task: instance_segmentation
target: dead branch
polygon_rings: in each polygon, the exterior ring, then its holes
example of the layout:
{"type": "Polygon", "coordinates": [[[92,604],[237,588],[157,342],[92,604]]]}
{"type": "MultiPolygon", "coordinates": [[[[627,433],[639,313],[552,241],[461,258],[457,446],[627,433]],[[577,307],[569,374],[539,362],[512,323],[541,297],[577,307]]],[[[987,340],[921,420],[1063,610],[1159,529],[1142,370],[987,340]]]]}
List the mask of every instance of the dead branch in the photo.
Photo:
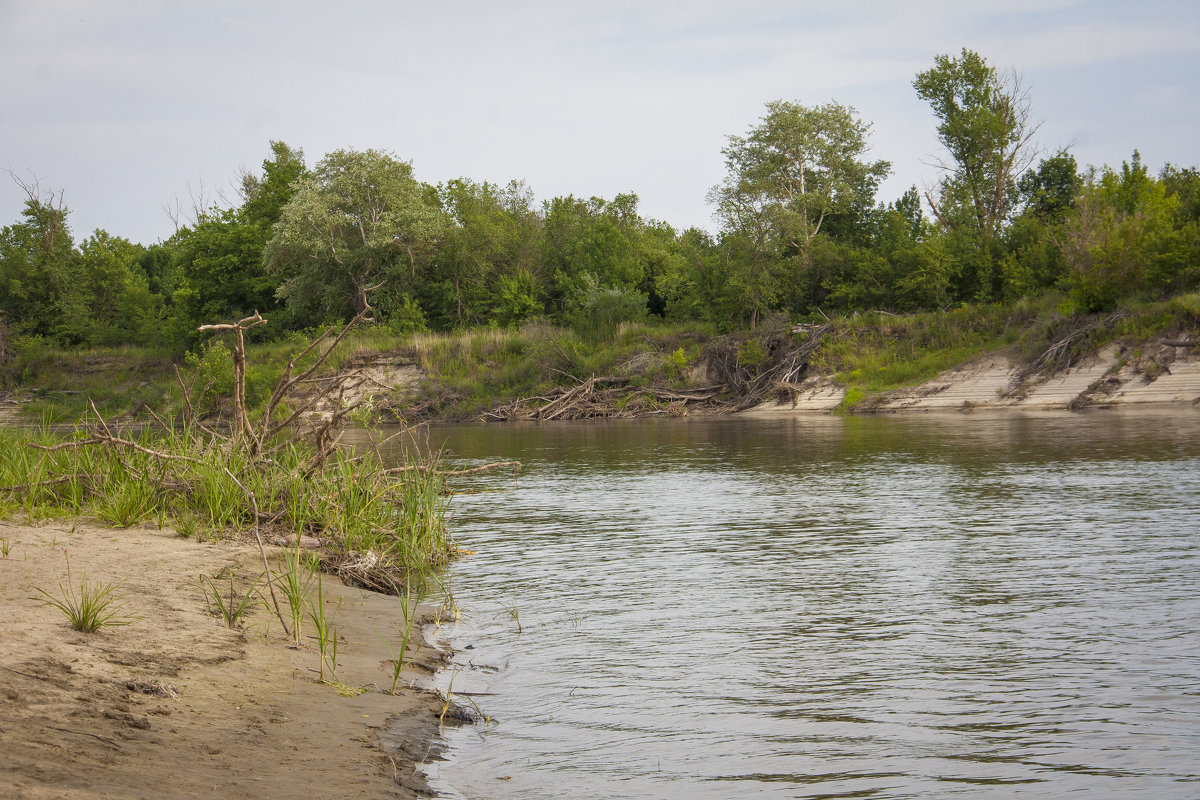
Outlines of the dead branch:
{"type": "MultiPolygon", "coordinates": [[[[256,497],[253,492],[247,489],[228,468],[224,467],[225,472],[250,500],[254,516],[253,532],[259,548],[265,572],[269,577],[271,574],[259,528],[259,511],[256,497]]],[[[267,582],[271,599],[284,632],[285,636],[290,636],[290,632],[281,612],[273,586],[273,581],[268,578],[267,582]]]]}
{"type": "Polygon", "coordinates": [[[393,475],[413,471],[417,471],[425,473],[434,472],[442,476],[453,477],[478,474],[503,467],[513,467],[515,471],[520,469],[523,464],[519,461],[503,461],[490,463],[471,468],[456,470],[440,470],[434,465],[414,464],[391,468],[382,471],[381,475],[393,475]]]}
{"type": "Polygon", "coordinates": [[[234,370],[234,391],[235,437],[239,438],[250,434],[251,428],[247,412],[245,390],[245,374],[246,368],[244,335],[246,331],[267,323],[256,310],[254,314],[235,323],[202,325],[197,329],[202,332],[212,330],[216,331],[231,330],[235,333],[234,370]]]}
{"type": "Polygon", "coordinates": [[[365,320],[370,310],[369,305],[348,322],[311,365],[296,377],[291,376],[297,364],[333,333],[333,328],[328,329],[296,357],[290,360],[267,404],[260,429],[256,437],[255,452],[260,451],[268,440],[298,419],[306,410],[311,409],[313,403],[304,404],[281,423],[272,423],[273,414],[278,405],[292,388],[299,383],[305,381],[324,365],[334,350],[351,330],[359,323],[365,320]]]}

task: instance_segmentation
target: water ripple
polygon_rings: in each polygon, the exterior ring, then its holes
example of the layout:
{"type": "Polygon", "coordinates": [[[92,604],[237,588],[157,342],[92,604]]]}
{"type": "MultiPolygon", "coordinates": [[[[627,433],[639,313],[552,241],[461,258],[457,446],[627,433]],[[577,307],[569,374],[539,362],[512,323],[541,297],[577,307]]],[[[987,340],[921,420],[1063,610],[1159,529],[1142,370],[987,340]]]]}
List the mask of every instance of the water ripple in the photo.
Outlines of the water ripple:
{"type": "Polygon", "coordinates": [[[683,422],[442,429],[458,457],[521,459],[527,466],[518,480],[481,478],[478,487],[498,490],[456,497],[453,525],[462,543],[478,553],[455,566],[452,581],[465,621],[443,633],[475,663],[504,666],[458,676],[489,691],[484,710],[502,721],[494,727],[449,733],[450,761],[431,767],[437,788],[452,798],[1057,797],[1072,791],[1106,797],[1195,798],[1200,734],[1200,422],[1196,417],[1085,417],[683,422]]]}

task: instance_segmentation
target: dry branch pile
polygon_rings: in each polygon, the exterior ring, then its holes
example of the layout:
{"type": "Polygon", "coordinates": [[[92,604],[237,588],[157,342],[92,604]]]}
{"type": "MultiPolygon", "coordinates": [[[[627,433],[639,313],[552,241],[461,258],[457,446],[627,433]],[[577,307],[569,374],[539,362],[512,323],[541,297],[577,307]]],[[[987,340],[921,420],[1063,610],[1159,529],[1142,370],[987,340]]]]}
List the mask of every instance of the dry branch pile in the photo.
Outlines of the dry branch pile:
{"type": "Polygon", "coordinates": [[[681,386],[665,380],[645,386],[633,386],[634,378],[618,376],[591,377],[572,386],[556,388],[541,395],[523,398],[494,408],[484,415],[484,419],[504,421],[529,420],[569,420],[638,417],[657,415],[680,416],[691,413],[726,413],[744,410],[764,402],[773,394],[780,400],[789,400],[798,392],[800,383],[806,375],[809,361],[830,326],[822,325],[811,330],[799,345],[788,330],[780,329],[755,336],[727,337],[709,346],[703,357],[708,380],[701,385],[681,386]],[[756,358],[747,358],[747,350],[752,350],[756,358]]]}
{"type": "Polygon", "coordinates": [[[773,394],[780,400],[792,399],[807,372],[809,361],[831,326],[825,324],[808,331],[804,340],[798,345],[788,329],[778,329],[767,333],[757,339],[727,338],[713,344],[706,355],[710,375],[715,376],[721,383],[731,399],[728,404],[728,410],[741,411],[762,403],[773,394]],[[746,344],[753,341],[759,342],[758,346],[752,349],[753,358],[748,361],[746,344]]]}
{"type": "Polygon", "coordinates": [[[1080,357],[1091,349],[1090,344],[1094,334],[1109,329],[1128,316],[1127,311],[1119,310],[1105,316],[1082,320],[1074,319],[1062,319],[1063,325],[1068,327],[1065,333],[1059,333],[1049,347],[1017,373],[1008,389],[1003,393],[1004,397],[1023,397],[1030,384],[1037,381],[1039,375],[1044,377],[1074,366],[1080,357]]]}

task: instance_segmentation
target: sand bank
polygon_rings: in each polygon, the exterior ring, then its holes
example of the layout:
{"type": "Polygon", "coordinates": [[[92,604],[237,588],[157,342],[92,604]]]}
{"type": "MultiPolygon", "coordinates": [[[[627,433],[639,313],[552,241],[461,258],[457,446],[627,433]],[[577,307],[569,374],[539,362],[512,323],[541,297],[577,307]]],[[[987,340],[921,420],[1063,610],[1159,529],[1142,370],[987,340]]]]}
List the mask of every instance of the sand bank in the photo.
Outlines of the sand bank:
{"type": "MultiPolygon", "coordinates": [[[[1191,344],[1177,346],[1167,342],[1149,342],[1134,352],[1113,344],[1063,370],[1032,370],[999,353],[986,355],[941,374],[917,386],[883,393],[860,404],[855,411],[870,413],[933,412],[1013,409],[1026,411],[1065,410],[1093,407],[1139,408],[1192,407],[1200,405],[1200,363],[1191,344]]],[[[837,409],[845,396],[845,388],[822,375],[794,386],[793,402],[769,402],[743,413],[768,416],[797,413],[830,413],[837,409]]]]}
{"type": "MultiPolygon", "coordinates": [[[[395,696],[383,692],[392,688],[389,655],[381,636],[398,643],[399,600],[344,586],[326,576],[326,602],[339,634],[339,680],[368,690],[350,698],[316,681],[319,654],[313,643],[290,649],[277,620],[265,609],[256,610],[243,631],[230,630],[209,612],[198,577],[232,570],[250,580],[262,571],[257,548],[231,544],[203,545],[168,532],[143,528],[114,530],[57,521],[39,525],[0,523],[0,536],[10,547],[8,558],[0,558],[0,740],[0,797],[11,798],[312,798],[411,798],[427,787],[415,765],[434,748],[441,702],[431,694],[412,687],[395,696]],[[130,624],[85,635],[72,629],[61,612],[37,598],[39,588],[58,596],[67,568],[66,550],[76,588],[84,572],[89,582],[115,583],[125,610],[136,617],[130,624]]],[[[430,646],[418,646],[401,682],[423,687],[445,656],[430,646]]]]}

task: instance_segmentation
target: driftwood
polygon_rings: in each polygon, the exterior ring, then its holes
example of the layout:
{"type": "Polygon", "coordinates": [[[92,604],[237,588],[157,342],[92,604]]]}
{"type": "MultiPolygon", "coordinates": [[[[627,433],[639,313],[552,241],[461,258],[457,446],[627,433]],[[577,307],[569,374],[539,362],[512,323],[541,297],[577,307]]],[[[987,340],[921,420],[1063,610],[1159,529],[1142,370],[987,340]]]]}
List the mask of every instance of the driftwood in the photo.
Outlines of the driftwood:
{"type": "Polygon", "coordinates": [[[1090,321],[1075,328],[1057,340],[1038,357],[1028,368],[1028,372],[1033,372],[1048,368],[1055,369],[1067,368],[1073,365],[1079,354],[1077,345],[1081,344],[1095,331],[1108,328],[1129,315],[1124,311],[1117,311],[1103,318],[1090,321]]]}
{"type": "Polygon", "coordinates": [[[414,464],[382,470],[380,474],[385,475],[401,474],[405,472],[414,471],[426,472],[435,471],[440,475],[446,477],[453,477],[480,474],[497,468],[512,467],[514,471],[519,470],[522,465],[520,461],[503,461],[488,463],[474,467],[455,470],[449,470],[439,469],[432,465],[420,464],[414,464]]]}
{"type": "Polygon", "coordinates": [[[744,363],[742,357],[743,340],[728,338],[712,345],[706,355],[710,375],[718,377],[725,385],[731,398],[728,410],[741,411],[762,403],[773,391],[778,392],[796,384],[805,376],[810,358],[831,326],[827,323],[809,327],[803,331],[806,337],[798,346],[788,331],[780,330],[768,333],[758,339],[762,351],[762,361],[751,364],[744,363]]]}
{"type": "Polygon", "coordinates": [[[704,355],[708,375],[716,380],[700,386],[682,387],[664,382],[654,385],[631,388],[632,378],[619,376],[593,377],[531,397],[526,397],[495,407],[484,414],[483,419],[503,421],[530,420],[544,421],[736,412],[762,403],[773,392],[792,397],[806,373],[810,359],[831,327],[828,323],[803,327],[802,331],[781,329],[756,337],[765,355],[757,364],[744,363],[739,353],[747,338],[730,337],[711,345],[704,355]],[[794,337],[798,334],[805,337],[799,344],[794,337]]]}

